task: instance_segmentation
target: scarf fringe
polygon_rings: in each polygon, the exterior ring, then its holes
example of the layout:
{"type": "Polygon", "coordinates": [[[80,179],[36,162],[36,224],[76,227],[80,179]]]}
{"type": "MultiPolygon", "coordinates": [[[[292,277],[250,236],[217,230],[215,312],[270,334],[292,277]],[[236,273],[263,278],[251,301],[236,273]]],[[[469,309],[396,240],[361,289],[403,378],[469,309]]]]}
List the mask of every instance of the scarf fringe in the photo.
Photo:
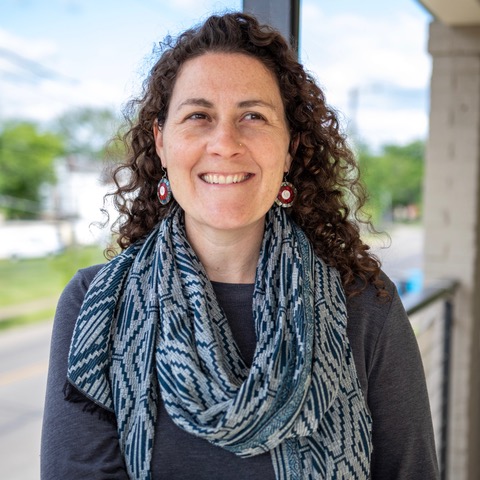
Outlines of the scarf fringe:
{"type": "Polygon", "coordinates": [[[70,403],[83,404],[82,411],[93,415],[97,415],[98,419],[102,421],[106,421],[117,428],[117,422],[115,413],[107,410],[88,398],[67,380],[63,388],[64,400],[70,402],[70,403]]]}

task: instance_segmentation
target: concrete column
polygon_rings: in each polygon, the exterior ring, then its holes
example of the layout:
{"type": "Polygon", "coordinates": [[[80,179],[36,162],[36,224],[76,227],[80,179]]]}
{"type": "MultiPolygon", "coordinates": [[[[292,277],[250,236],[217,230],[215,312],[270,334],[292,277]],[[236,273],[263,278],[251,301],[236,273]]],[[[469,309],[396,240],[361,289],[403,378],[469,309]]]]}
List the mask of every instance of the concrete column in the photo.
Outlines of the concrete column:
{"type": "Polygon", "coordinates": [[[449,450],[447,462],[447,479],[464,480],[479,480],[480,476],[480,267],[479,250],[480,200],[480,27],[450,27],[434,21],[430,27],[429,51],[433,59],[431,90],[430,132],[427,148],[424,202],[426,238],[425,245],[425,272],[427,281],[448,278],[457,278],[462,283],[455,300],[452,354],[451,362],[452,372],[450,399],[450,413],[449,450]]]}

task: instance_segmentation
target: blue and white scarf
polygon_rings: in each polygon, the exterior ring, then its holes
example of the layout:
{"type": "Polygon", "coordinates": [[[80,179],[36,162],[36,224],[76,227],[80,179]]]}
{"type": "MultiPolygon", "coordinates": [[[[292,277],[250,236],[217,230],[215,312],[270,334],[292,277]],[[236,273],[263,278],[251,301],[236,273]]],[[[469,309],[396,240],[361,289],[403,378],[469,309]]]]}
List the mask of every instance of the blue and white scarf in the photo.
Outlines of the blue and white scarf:
{"type": "Polygon", "coordinates": [[[74,332],[69,358],[68,379],[79,391],[116,416],[120,446],[131,479],[151,480],[151,462],[159,391],[171,419],[184,430],[245,458],[270,451],[277,480],[370,478],[371,419],[361,391],[346,333],[346,302],[338,272],[316,256],[305,235],[281,209],[274,208],[267,214],[264,238],[257,267],[253,303],[253,308],[257,345],[251,368],[246,367],[203,267],[187,241],[181,209],[177,207],[144,241],[135,243],[111,261],[97,274],[86,295],[74,332]]]}

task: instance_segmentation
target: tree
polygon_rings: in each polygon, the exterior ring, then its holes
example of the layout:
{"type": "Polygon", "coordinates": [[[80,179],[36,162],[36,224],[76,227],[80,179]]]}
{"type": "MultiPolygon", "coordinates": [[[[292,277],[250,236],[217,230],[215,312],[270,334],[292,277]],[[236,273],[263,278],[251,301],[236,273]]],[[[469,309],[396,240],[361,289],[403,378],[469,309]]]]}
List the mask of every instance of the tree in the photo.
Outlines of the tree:
{"type": "MultiPolygon", "coordinates": [[[[80,107],[68,111],[56,119],[53,126],[54,131],[60,135],[64,140],[67,154],[83,155],[91,159],[102,160],[105,156],[107,146],[118,130],[119,121],[116,115],[110,110],[105,108],[99,109],[88,107],[80,107]]],[[[116,144],[115,149],[120,148],[116,144]]]]}
{"type": "Polygon", "coordinates": [[[44,183],[53,183],[55,179],[53,164],[55,158],[63,154],[64,148],[62,139],[57,135],[47,132],[41,132],[36,124],[28,122],[16,122],[12,121],[5,124],[0,132],[0,198],[2,207],[8,218],[30,218],[35,217],[40,208],[39,202],[40,188],[44,183]]]}
{"type": "Polygon", "coordinates": [[[424,166],[424,141],[416,141],[405,145],[385,145],[379,155],[372,154],[366,147],[361,147],[359,155],[359,161],[363,179],[369,194],[369,201],[366,208],[376,221],[382,220],[387,216],[391,216],[394,210],[403,207],[415,207],[420,209],[422,200],[422,186],[424,166]]]}

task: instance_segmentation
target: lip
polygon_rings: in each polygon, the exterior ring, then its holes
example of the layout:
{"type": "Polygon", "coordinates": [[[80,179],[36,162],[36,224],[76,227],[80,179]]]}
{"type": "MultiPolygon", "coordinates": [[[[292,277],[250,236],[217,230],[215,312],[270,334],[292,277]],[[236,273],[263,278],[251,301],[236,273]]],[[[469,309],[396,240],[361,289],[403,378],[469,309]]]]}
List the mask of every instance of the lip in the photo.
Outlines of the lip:
{"type": "Polygon", "coordinates": [[[231,185],[240,184],[246,181],[251,178],[254,174],[242,172],[240,173],[231,173],[227,174],[221,173],[205,173],[200,175],[200,179],[204,182],[210,185],[231,185]]]}

